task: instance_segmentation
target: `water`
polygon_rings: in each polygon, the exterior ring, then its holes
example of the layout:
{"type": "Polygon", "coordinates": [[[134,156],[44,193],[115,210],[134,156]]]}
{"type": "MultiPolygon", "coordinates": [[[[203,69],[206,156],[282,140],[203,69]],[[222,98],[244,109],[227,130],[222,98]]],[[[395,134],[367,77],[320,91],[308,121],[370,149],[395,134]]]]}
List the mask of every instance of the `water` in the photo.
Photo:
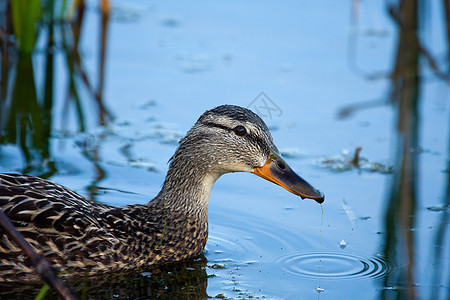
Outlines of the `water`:
{"type": "MultiPolygon", "coordinates": [[[[31,152],[31,161],[15,143],[4,143],[0,148],[0,171],[43,175],[88,197],[113,205],[146,203],[159,191],[167,169],[167,162],[176,148],[178,140],[205,110],[224,103],[248,106],[262,91],[279,108],[271,116],[258,98],[260,113],[270,128],[277,146],[285,155],[287,163],[304,178],[325,193],[323,221],[320,208],[314,201],[302,200],[279,187],[250,174],[228,174],[219,179],[211,195],[209,209],[209,238],[203,257],[186,263],[126,276],[114,275],[85,283],[90,294],[105,292],[106,297],[165,297],[201,298],[222,296],[229,298],[312,299],[389,299],[397,297],[424,299],[449,299],[450,239],[448,228],[448,161],[449,88],[424,63],[420,85],[418,144],[412,141],[415,165],[412,172],[399,174],[403,141],[397,130],[397,120],[407,113],[387,104],[392,83],[386,75],[392,72],[398,33],[383,4],[361,2],[359,10],[353,10],[349,3],[294,1],[281,5],[265,2],[170,2],[114,1],[108,31],[103,98],[103,103],[114,118],[100,117],[95,102],[81,79],[77,80],[85,130],[81,133],[74,102],[64,105],[69,78],[62,49],[55,52],[54,100],[48,151],[31,152]],[[337,115],[344,107],[366,102],[379,104],[355,111],[349,118],[341,119],[337,115]],[[405,195],[411,186],[401,185],[412,173],[413,193],[405,195]],[[362,148],[358,163],[352,162],[358,146],[362,148]],[[368,75],[383,73],[379,80],[368,80],[368,75]]],[[[98,85],[100,18],[95,3],[90,3],[85,15],[80,46],[84,68],[95,89],[98,85]]],[[[429,3],[429,15],[421,30],[423,40],[442,70],[447,69],[441,7],[429,3]]],[[[39,96],[43,92],[45,36],[43,32],[34,55],[34,72],[39,96]]],[[[22,284],[13,290],[19,295],[28,291],[22,284]]],[[[41,286],[30,286],[29,295],[35,295],[41,286]]],[[[0,285],[2,293],[12,290],[12,285],[0,285]]]]}

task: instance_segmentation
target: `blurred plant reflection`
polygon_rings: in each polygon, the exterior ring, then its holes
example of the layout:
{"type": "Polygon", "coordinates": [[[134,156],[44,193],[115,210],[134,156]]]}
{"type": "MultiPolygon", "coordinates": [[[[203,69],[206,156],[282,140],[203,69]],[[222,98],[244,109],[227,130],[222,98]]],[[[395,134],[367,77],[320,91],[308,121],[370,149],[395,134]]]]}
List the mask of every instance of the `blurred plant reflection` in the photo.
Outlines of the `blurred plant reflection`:
{"type": "MultiPolygon", "coordinates": [[[[419,171],[418,167],[419,155],[419,105],[421,90],[421,79],[420,60],[424,55],[429,62],[428,54],[421,45],[418,38],[419,10],[420,2],[416,0],[401,0],[398,6],[392,4],[388,6],[389,12],[399,28],[397,51],[394,70],[391,79],[391,101],[397,109],[397,130],[395,162],[397,163],[392,181],[386,214],[386,235],[384,247],[384,253],[387,258],[400,266],[399,271],[384,279],[384,287],[395,287],[395,290],[383,289],[382,299],[415,299],[419,298],[416,291],[414,275],[417,270],[415,270],[415,245],[417,244],[414,230],[416,221],[417,193],[419,171]]],[[[432,294],[430,299],[439,299],[440,294],[439,287],[443,282],[442,273],[439,267],[443,242],[448,221],[448,212],[443,211],[441,221],[434,245],[434,270],[432,294]]],[[[444,80],[449,79],[435,70],[440,70],[436,65],[430,64],[437,76],[444,80]]],[[[444,201],[443,205],[448,207],[448,194],[443,196],[444,201]]]]}
{"type": "MultiPolygon", "coordinates": [[[[411,55],[421,59],[421,62],[425,62],[428,68],[431,69],[435,77],[450,85],[450,2],[447,0],[442,0],[444,14],[445,34],[447,38],[447,58],[444,57],[441,64],[422,41],[418,37],[418,33],[419,20],[415,20],[415,29],[410,28],[411,24],[406,24],[411,21],[406,21],[403,17],[404,10],[418,10],[415,17],[423,19],[427,17],[426,13],[421,12],[430,10],[429,4],[421,0],[392,0],[386,1],[387,13],[398,27],[400,33],[409,31],[414,37],[406,43],[415,43],[415,47],[410,49],[402,41],[402,47],[397,47],[397,52],[405,52],[401,55],[411,55]]],[[[373,80],[389,78],[393,81],[398,80],[398,67],[403,68],[402,66],[396,66],[393,70],[388,72],[384,71],[366,72],[363,67],[359,66],[357,61],[358,55],[358,40],[361,33],[357,30],[353,30],[349,37],[348,59],[350,68],[358,75],[368,80],[373,80]]],[[[338,113],[339,118],[345,118],[356,112],[364,109],[368,109],[388,104],[395,104],[398,99],[395,95],[397,89],[394,84],[391,90],[391,95],[386,99],[366,101],[360,103],[344,106],[338,113]]],[[[357,25],[358,21],[359,2],[362,0],[353,0],[353,6],[352,23],[357,25]]],[[[412,69],[401,71],[413,75],[417,70],[412,69]]],[[[401,39],[399,35],[399,40],[410,39],[406,32],[401,39]]],[[[377,34],[383,37],[383,33],[374,31],[370,34],[377,34]]]]}
{"type": "Polygon", "coordinates": [[[418,158],[418,132],[419,124],[418,105],[420,97],[420,71],[419,58],[420,54],[418,36],[418,1],[402,0],[398,6],[389,5],[390,14],[397,23],[399,30],[395,65],[391,78],[391,93],[390,98],[397,111],[397,129],[395,161],[396,165],[390,190],[386,215],[386,234],[384,244],[384,254],[386,258],[400,267],[397,272],[392,273],[384,278],[384,287],[395,287],[395,290],[383,289],[382,299],[417,299],[414,282],[415,252],[414,247],[415,241],[414,228],[416,220],[416,201],[418,170],[417,166],[418,158]]]}
{"type": "MultiPolygon", "coordinates": [[[[50,139],[55,133],[52,115],[62,115],[62,130],[67,129],[67,120],[71,107],[75,108],[76,121],[79,131],[85,131],[87,123],[84,112],[86,104],[79,95],[82,89],[86,89],[95,102],[99,112],[98,123],[104,126],[112,117],[103,104],[103,95],[106,42],[109,13],[109,4],[107,0],[101,1],[100,9],[102,16],[97,88],[93,87],[92,81],[84,69],[82,57],[79,53],[79,42],[82,34],[85,6],[85,1],[41,1],[37,0],[27,1],[10,0],[0,3],[0,53],[1,57],[0,114],[0,144],[14,144],[19,147],[24,159],[24,167],[20,172],[32,174],[47,178],[58,170],[51,153],[50,139]],[[57,99],[54,92],[55,77],[67,78],[67,88],[65,99],[57,99]],[[55,68],[56,56],[65,56],[65,68],[55,68]],[[39,49],[44,51],[34,51],[36,40],[40,40],[39,49]],[[42,74],[37,66],[42,63],[44,67],[42,74]],[[62,111],[55,111],[56,107],[62,107],[62,111]],[[56,73],[62,69],[65,74],[56,73]]],[[[98,158],[91,156],[86,156],[95,163],[98,158]]],[[[101,170],[99,176],[104,176],[101,170]]]]}
{"type": "MultiPolygon", "coordinates": [[[[434,254],[432,265],[436,267],[433,268],[432,281],[434,285],[431,290],[429,299],[439,299],[439,283],[444,281],[443,274],[444,270],[440,267],[444,258],[443,257],[443,249],[445,248],[445,244],[446,233],[448,229],[448,225],[450,220],[450,213],[448,209],[450,206],[450,158],[447,162],[447,167],[446,171],[447,175],[447,185],[444,192],[443,198],[443,202],[442,206],[448,210],[443,210],[440,218],[436,227],[437,228],[433,250],[434,254]]],[[[448,157],[450,157],[450,145],[449,143],[448,152],[448,157]]],[[[450,137],[449,142],[450,144],[450,137]]],[[[450,277],[449,282],[450,284],[450,277]]]]}
{"type": "MultiPolygon", "coordinates": [[[[389,103],[395,107],[397,119],[397,129],[395,141],[394,169],[393,176],[390,186],[385,215],[385,236],[383,248],[383,252],[386,259],[398,266],[397,272],[392,272],[382,279],[381,299],[415,299],[419,298],[416,290],[415,247],[417,243],[414,230],[416,222],[417,192],[419,171],[418,167],[419,155],[419,108],[423,70],[420,69],[425,61],[436,77],[446,82],[450,82],[450,76],[441,70],[448,70],[448,60],[444,60],[444,66],[440,66],[419,39],[419,22],[425,14],[419,10],[427,7],[424,2],[419,0],[387,1],[387,12],[398,28],[398,36],[394,66],[389,75],[390,81],[390,91],[388,101],[371,101],[345,107],[340,112],[341,118],[358,110],[389,103]]],[[[442,271],[439,267],[442,256],[442,245],[444,241],[448,222],[448,212],[444,210],[440,222],[434,243],[434,264],[433,287],[430,299],[440,299],[439,287],[443,282],[442,271]]],[[[443,1],[447,25],[445,29],[448,37],[448,53],[450,58],[450,6],[448,1],[443,1]]],[[[379,74],[363,74],[352,60],[354,69],[365,77],[371,79],[383,77],[379,74]]],[[[444,195],[443,207],[449,207],[449,186],[444,195]]],[[[353,36],[351,42],[355,42],[353,36]]]]}

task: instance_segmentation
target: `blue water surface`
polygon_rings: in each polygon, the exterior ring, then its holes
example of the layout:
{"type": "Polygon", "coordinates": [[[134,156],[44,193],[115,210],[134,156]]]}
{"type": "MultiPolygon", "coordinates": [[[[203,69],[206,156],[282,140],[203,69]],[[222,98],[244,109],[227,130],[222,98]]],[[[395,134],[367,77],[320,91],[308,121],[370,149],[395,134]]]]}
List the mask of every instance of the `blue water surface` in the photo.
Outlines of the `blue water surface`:
{"type": "MultiPolygon", "coordinates": [[[[95,200],[114,205],[149,202],[159,191],[178,141],[205,110],[224,104],[247,106],[260,114],[271,129],[275,142],[290,166],[326,195],[323,210],[315,201],[301,199],[281,188],[251,174],[236,173],[224,175],[214,186],[209,205],[209,238],[205,251],[208,279],[206,292],[211,297],[222,295],[229,298],[308,299],[386,299],[402,293],[407,285],[401,277],[410,266],[413,271],[412,288],[418,299],[449,299],[450,239],[448,231],[448,148],[450,103],[448,84],[437,78],[425,63],[419,103],[419,148],[414,227],[405,229],[413,234],[412,257],[406,262],[386,257],[387,232],[398,228],[386,225],[393,175],[374,168],[374,163],[389,168],[396,167],[397,115],[394,106],[389,104],[390,74],[393,68],[398,35],[397,28],[389,16],[383,1],[290,1],[279,3],[268,1],[198,1],[113,1],[108,33],[104,103],[114,117],[106,126],[99,126],[96,108],[87,91],[80,91],[88,124],[86,132],[79,132],[73,108],[67,117],[62,117],[63,101],[55,105],[51,147],[58,170],[50,179],[89,197],[91,186],[100,187],[95,200]],[[378,100],[378,105],[357,111],[346,119],[337,115],[344,106],[378,100]],[[368,160],[365,168],[344,168],[341,164],[351,160],[356,147],[361,147],[361,157],[368,160]],[[98,160],[86,155],[84,150],[96,150],[98,160]],[[441,257],[436,266],[436,249],[440,249],[441,257]],[[443,238],[438,239],[440,228],[444,228],[443,238]],[[275,110],[267,111],[266,103],[275,110]],[[377,73],[377,79],[368,78],[377,73]]],[[[100,18],[96,1],[88,4],[80,49],[86,71],[94,79],[98,74],[98,42],[100,18]]],[[[421,31],[423,41],[440,64],[445,64],[445,45],[442,8],[434,2],[427,7],[429,15],[421,31]]],[[[0,171],[21,171],[23,160],[16,145],[1,146],[0,171]]],[[[64,98],[66,77],[63,64],[58,62],[55,69],[61,74],[54,87],[57,97],[64,98]]],[[[37,79],[43,71],[39,65],[35,70],[37,79]]]]}

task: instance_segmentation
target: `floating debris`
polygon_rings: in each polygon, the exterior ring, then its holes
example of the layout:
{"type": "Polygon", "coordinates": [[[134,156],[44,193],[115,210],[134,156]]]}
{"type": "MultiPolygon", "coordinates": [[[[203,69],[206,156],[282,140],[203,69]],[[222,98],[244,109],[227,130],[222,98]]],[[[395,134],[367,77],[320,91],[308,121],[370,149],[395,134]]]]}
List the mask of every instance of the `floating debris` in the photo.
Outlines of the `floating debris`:
{"type": "Polygon", "coordinates": [[[116,126],[122,127],[131,126],[132,124],[130,121],[125,120],[115,123],[118,125],[116,126]]]}
{"type": "Polygon", "coordinates": [[[119,5],[115,3],[111,6],[111,10],[110,14],[111,20],[119,22],[126,23],[137,22],[140,18],[141,16],[144,12],[144,8],[139,6],[133,6],[129,4],[125,5],[119,5]]]}
{"type": "Polygon", "coordinates": [[[355,169],[368,172],[376,172],[378,173],[389,174],[393,172],[393,167],[389,167],[380,163],[372,162],[367,159],[360,156],[360,153],[362,149],[361,147],[357,147],[352,155],[350,155],[349,151],[344,150],[341,156],[332,158],[325,158],[318,161],[328,169],[335,172],[343,172],[350,171],[355,169]]]}
{"type": "Polygon", "coordinates": [[[146,118],[145,121],[146,122],[152,122],[156,121],[156,117],[152,116],[150,116],[146,118]]]}
{"type": "Polygon", "coordinates": [[[357,220],[357,218],[355,213],[353,210],[348,204],[344,198],[341,204],[342,208],[346,214],[352,226],[352,228],[357,220]]]}
{"type": "Polygon", "coordinates": [[[211,268],[209,269],[226,269],[226,266],[223,264],[218,264],[216,263],[207,267],[211,268]]]}
{"type": "Polygon", "coordinates": [[[321,293],[325,291],[326,290],[320,287],[317,287],[316,290],[316,292],[320,294],[321,293]]]}
{"type": "Polygon", "coordinates": [[[156,100],[152,99],[146,101],[138,107],[141,109],[146,109],[156,106],[156,100]]]}
{"type": "Polygon", "coordinates": [[[346,244],[345,240],[342,239],[339,244],[341,249],[345,249],[347,245],[347,242],[346,244]]]}
{"type": "Polygon", "coordinates": [[[187,73],[198,73],[208,71],[213,67],[211,67],[212,65],[211,60],[208,55],[199,53],[197,54],[186,55],[180,54],[179,53],[178,58],[181,63],[181,67],[184,72],[187,73]]]}
{"type": "Polygon", "coordinates": [[[449,210],[450,208],[449,206],[430,206],[432,207],[427,207],[427,208],[429,211],[438,212],[449,210]]]}
{"type": "Polygon", "coordinates": [[[222,58],[224,62],[228,64],[232,62],[233,58],[233,54],[229,52],[225,52],[222,54],[222,58]]]}
{"type": "Polygon", "coordinates": [[[100,144],[100,136],[92,134],[81,134],[75,138],[74,144],[84,152],[87,152],[92,151],[98,148],[100,144]]]}
{"type": "Polygon", "coordinates": [[[298,158],[303,157],[307,155],[307,152],[298,148],[288,148],[280,150],[281,155],[286,158],[298,158]]]}
{"type": "Polygon", "coordinates": [[[150,133],[148,136],[152,138],[156,138],[160,139],[162,143],[173,144],[178,144],[179,140],[184,136],[184,132],[170,128],[167,125],[163,124],[156,124],[153,129],[151,129],[150,133]]]}
{"type": "Polygon", "coordinates": [[[129,161],[129,166],[137,168],[147,168],[148,171],[152,171],[156,172],[157,170],[157,168],[155,164],[151,162],[149,162],[142,160],[138,160],[136,161],[133,160],[129,161]]]}
{"type": "Polygon", "coordinates": [[[120,166],[129,166],[137,168],[147,168],[148,171],[157,172],[158,172],[157,168],[155,163],[150,162],[142,158],[135,158],[132,152],[132,148],[133,144],[129,143],[126,144],[119,148],[119,150],[122,155],[126,158],[127,162],[127,164],[125,164],[118,162],[111,161],[110,164],[120,166]]]}
{"type": "Polygon", "coordinates": [[[161,25],[165,27],[172,28],[177,28],[181,26],[181,22],[177,19],[173,17],[167,17],[161,20],[161,25]]]}

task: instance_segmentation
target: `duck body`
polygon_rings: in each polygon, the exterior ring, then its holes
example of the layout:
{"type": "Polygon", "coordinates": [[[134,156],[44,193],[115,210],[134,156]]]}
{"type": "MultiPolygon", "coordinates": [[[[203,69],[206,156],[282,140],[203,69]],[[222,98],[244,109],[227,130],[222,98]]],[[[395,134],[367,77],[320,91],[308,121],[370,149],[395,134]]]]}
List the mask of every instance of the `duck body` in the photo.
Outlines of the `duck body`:
{"type": "MultiPolygon", "coordinates": [[[[0,206],[15,226],[37,252],[47,258],[59,270],[69,270],[73,273],[95,273],[134,268],[186,259],[201,254],[206,243],[208,228],[206,212],[198,211],[198,215],[192,215],[187,218],[184,213],[164,204],[163,198],[156,198],[146,205],[131,205],[123,207],[112,206],[88,200],[73,191],[49,181],[31,176],[16,174],[0,174],[0,183],[2,194],[0,198],[0,206]]],[[[0,229],[1,236],[0,245],[0,281],[35,277],[33,267],[20,248],[0,229]]]]}
{"type": "MultiPolygon", "coordinates": [[[[0,207],[33,248],[42,255],[58,269],[74,274],[90,274],[142,267],[186,259],[199,255],[204,249],[208,235],[208,200],[213,185],[222,174],[241,171],[254,173],[287,189],[303,198],[311,198],[321,203],[324,198],[322,194],[296,175],[280,157],[265,123],[250,110],[236,106],[224,105],[205,112],[182,140],[170,162],[170,166],[162,189],[156,197],[145,205],[112,206],[89,200],[69,189],[47,180],[27,175],[15,174],[0,174],[0,207]]],[[[30,261],[0,227],[0,281],[39,280],[30,261]]]]}

